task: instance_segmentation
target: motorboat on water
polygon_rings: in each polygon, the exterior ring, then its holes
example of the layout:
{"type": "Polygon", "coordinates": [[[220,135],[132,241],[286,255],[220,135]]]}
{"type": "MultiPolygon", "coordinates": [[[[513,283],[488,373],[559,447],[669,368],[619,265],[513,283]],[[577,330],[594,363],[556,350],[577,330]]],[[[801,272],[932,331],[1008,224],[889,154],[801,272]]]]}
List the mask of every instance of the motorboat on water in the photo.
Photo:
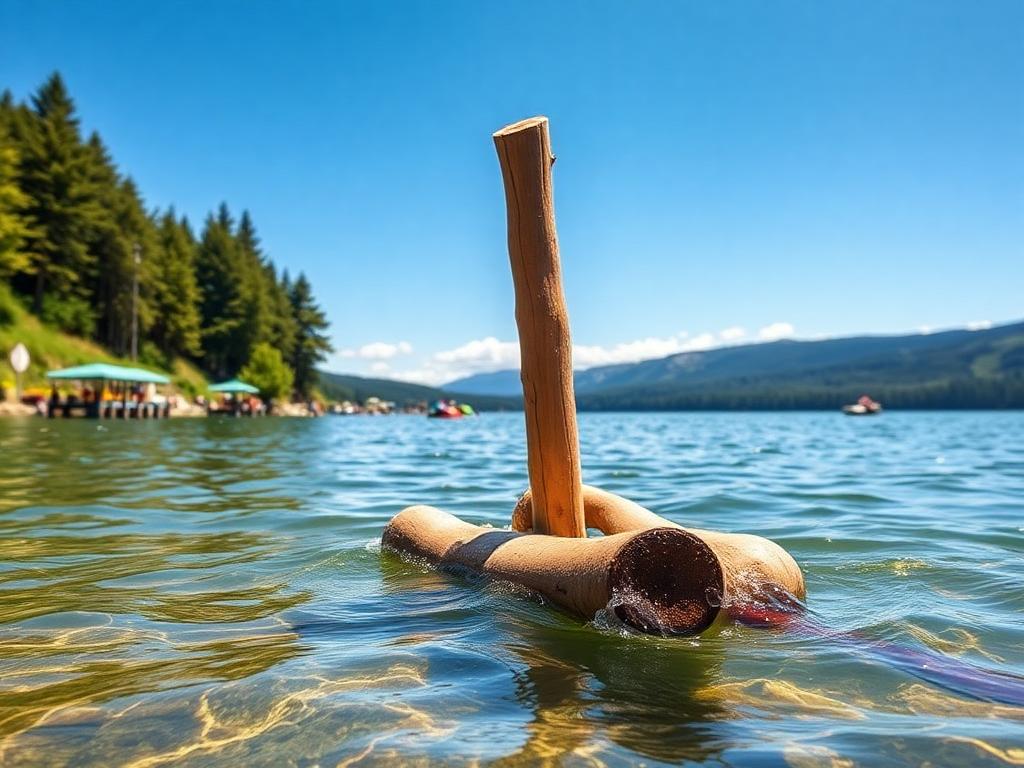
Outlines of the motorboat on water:
{"type": "Polygon", "coordinates": [[[855,404],[844,405],[842,408],[844,414],[853,416],[876,415],[883,411],[881,404],[866,395],[862,395],[855,404]]]}

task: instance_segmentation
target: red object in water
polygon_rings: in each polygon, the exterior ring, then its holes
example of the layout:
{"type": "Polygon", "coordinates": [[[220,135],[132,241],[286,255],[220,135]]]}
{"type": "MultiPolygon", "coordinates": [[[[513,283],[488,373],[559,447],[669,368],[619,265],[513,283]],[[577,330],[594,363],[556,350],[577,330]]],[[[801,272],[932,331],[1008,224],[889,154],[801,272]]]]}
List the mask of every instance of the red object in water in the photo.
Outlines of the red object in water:
{"type": "Polygon", "coordinates": [[[456,405],[445,403],[437,403],[432,407],[428,413],[428,417],[433,418],[452,419],[461,418],[465,415],[456,405]]]}

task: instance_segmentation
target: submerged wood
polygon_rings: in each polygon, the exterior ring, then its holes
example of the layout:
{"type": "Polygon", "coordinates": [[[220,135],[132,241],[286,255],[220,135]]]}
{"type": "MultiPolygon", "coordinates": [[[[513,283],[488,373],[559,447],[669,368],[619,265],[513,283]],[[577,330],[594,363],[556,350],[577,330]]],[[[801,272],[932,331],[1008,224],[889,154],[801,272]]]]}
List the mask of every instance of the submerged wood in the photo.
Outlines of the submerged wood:
{"type": "MultiPolygon", "coordinates": [[[[723,605],[747,604],[753,600],[775,599],[777,588],[801,600],[807,595],[802,572],[790,554],[772,540],[751,534],[727,533],[683,527],[652,512],[630,500],[595,487],[583,485],[583,495],[586,525],[609,535],[620,535],[625,532],[668,527],[685,531],[704,542],[715,554],[723,569],[725,582],[723,605]]],[[[527,489],[513,510],[512,529],[523,533],[530,530],[532,495],[527,489]]]]}
{"type": "Polygon", "coordinates": [[[508,248],[515,292],[515,314],[519,334],[530,484],[535,501],[532,528],[538,533],[567,537],[586,537],[581,489],[581,469],[573,384],[570,328],[563,289],[555,220],[551,167],[555,160],[551,150],[547,118],[535,117],[507,126],[493,135],[502,171],[507,211],[508,248]]]}
{"type": "Polygon", "coordinates": [[[437,508],[412,505],[391,519],[382,536],[382,547],[417,557],[437,566],[460,567],[529,588],[576,615],[590,619],[603,609],[611,609],[620,620],[642,632],[667,634],[694,634],[704,630],[715,620],[724,586],[724,572],[715,553],[698,537],[677,527],[661,527],[585,539],[528,534],[473,525],[437,508]]]}

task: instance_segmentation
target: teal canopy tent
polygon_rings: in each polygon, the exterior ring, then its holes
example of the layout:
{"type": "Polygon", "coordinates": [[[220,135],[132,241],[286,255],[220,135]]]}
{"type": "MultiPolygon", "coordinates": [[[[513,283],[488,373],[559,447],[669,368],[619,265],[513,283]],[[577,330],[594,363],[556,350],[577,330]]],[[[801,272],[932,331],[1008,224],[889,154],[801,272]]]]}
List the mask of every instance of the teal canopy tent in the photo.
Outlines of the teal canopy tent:
{"type": "Polygon", "coordinates": [[[242,393],[257,394],[259,391],[257,387],[236,379],[231,380],[215,384],[209,387],[209,391],[220,393],[242,393]]]}
{"type": "Polygon", "coordinates": [[[90,381],[95,380],[140,383],[169,384],[170,378],[144,369],[127,367],[104,363],[95,363],[51,371],[46,374],[48,379],[90,381]]]}
{"type": "Polygon", "coordinates": [[[169,384],[171,380],[167,376],[144,369],[104,363],[94,363],[50,371],[46,375],[49,380],[111,382],[115,388],[120,384],[119,400],[106,396],[107,384],[98,387],[104,392],[90,395],[84,392],[85,400],[71,395],[62,403],[56,391],[50,401],[49,415],[53,417],[58,410],[63,410],[64,416],[69,416],[74,408],[84,408],[86,416],[104,418],[105,414],[113,417],[119,415],[123,418],[159,418],[162,410],[165,417],[170,413],[166,399],[160,402],[146,398],[137,400],[135,396],[131,396],[129,390],[139,384],[169,384]]]}
{"type": "Polygon", "coordinates": [[[123,369],[131,376],[128,381],[159,384],[166,384],[170,383],[170,379],[166,376],[143,369],[135,368],[127,368],[123,369]]]}

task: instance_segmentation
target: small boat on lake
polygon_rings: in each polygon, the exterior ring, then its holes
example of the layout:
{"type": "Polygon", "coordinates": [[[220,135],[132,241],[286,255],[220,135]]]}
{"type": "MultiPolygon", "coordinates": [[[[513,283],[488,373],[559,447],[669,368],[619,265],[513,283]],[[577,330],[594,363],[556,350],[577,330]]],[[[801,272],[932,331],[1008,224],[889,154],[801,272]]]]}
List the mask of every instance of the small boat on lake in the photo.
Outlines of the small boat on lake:
{"type": "Polygon", "coordinates": [[[877,415],[883,411],[881,404],[866,395],[862,395],[855,404],[844,405],[842,409],[843,413],[847,415],[854,416],[877,415]]]}
{"type": "Polygon", "coordinates": [[[476,415],[472,407],[467,404],[458,404],[453,400],[439,400],[431,404],[427,414],[428,418],[456,419],[476,415]]]}

